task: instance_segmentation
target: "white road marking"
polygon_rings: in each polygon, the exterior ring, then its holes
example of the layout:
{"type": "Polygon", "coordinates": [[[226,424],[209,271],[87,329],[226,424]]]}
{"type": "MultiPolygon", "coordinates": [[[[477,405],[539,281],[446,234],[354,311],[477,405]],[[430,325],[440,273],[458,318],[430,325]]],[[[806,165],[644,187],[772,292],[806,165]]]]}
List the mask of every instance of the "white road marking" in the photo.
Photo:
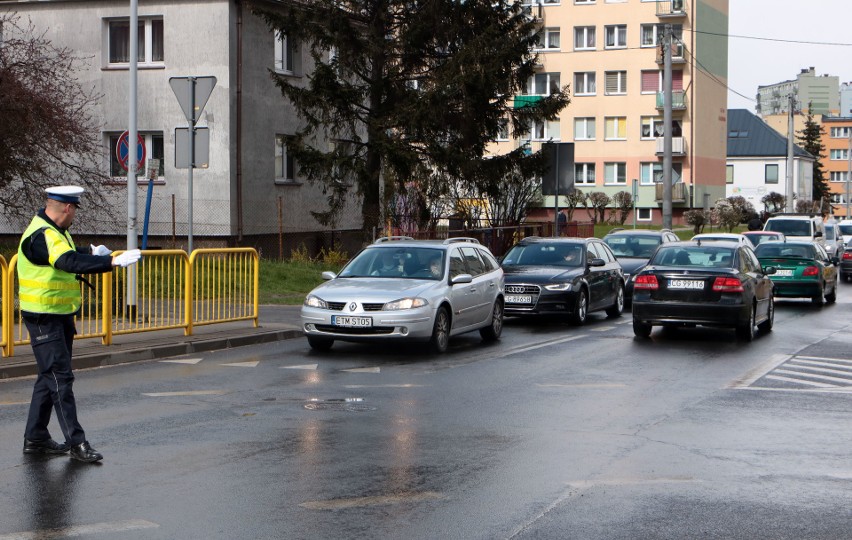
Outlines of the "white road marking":
{"type": "Polygon", "coordinates": [[[255,360],[257,361],[249,361],[245,362],[231,363],[221,364],[222,366],[241,367],[256,367],[259,363],[259,361],[255,360]]]}
{"type": "Polygon", "coordinates": [[[341,370],[341,371],[355,373],[380,373],[380,367],[366,367],[364,368],[354,368],[341,370]]]}
{"type": "Polygon", "coordinates": [[[187,364],[191,364],[193,365],[198,363],[204,359],[202,358],[193,358],[189,359],[183,359],[165,360],[161,360],[160,363],[166,363],[187,364]]]}
{"type": "Polygon", "coordinates": [[[730,388],[744,388],[749,386],[762,377],[784,362],[793,357],[791,355],[777,354],[773,354],[764,362],[754,368],[743,376],[743,378],[736,380],[729,385],[730,388]]]}
{"type": "Polygon", "coordinates": [[[379,385],[344,385],[344,388],[351,389],[376,388],[419,388],[424,387],[427,385],[413,384],[381,384],[379,385]]]}
{"type": "Polygon", "coordinates": [[[535,386],[544,387],[578,388],[626,388],[627,384],[617,383],[581,383],[573,384],[567,383],[563,384],[555,383],[539,383],[535,386]]]}
{"type": "Polygon", "coordinates": [[[580,335],[572,336],[565,338],[549,341],[529,346],[512,349],[510,349],[500,354],[494,355],[494,357],[502,357],[516,354],[538,349],[583,338],[587,335],[580,335]]]}
{"type": "Polygon", "coordinates": [[[602,327],[597,327],[591,328],[588,330],[599,332],[603,332],[615,329],[615,327],[613,326],[604,326],[602,327]]]}
{"type": "Polygon", "coordinates": [[[835,358],[823,357],[801,356],[797,356],[796,359],[814,360],[819,361],[832,362],[844,364],[852,366],[852,360],[847,359],[835,358]]]}
{"type": "Polygon", "coordinates": [[[350,508],[396,504],[428,501],[441,499],[445,497],[438,492],[426,491],[383,496],[358,497],[313,501],[309,501],[299,504],[300,507],[315,510],[334,510],[350,508]]]}
{"type": "Polygon", "coordinates": [[[848,385],[852,383],[849,379],[846,379],[828,376],[814,374],[791,370],[783,369],[777,369],[772,372],[775,373],[780,373],[788,375],[795,375],[803,377],[813,378],[821,380],[843,383],[848,385]]]}
{"type": "Polygon", "coordinates": [[[281,369],[285,369],[306,370],[315,370],[318,368],[318,364],[308,364],[306,365],[284,366],[281,367],[281,369]]]}
{"type": "Polygon", "coordinates": [[[836,385],[822,383],[810,381],[787,377],[772,375],[767,375],[766,378],[769,379],[800,384],[802,385],[811,386],[822,388],[836,388],[836,385]]]}
{"type": "Polygon", "coordinates": [[[819,366],[830,366],[834,364],[804,361],[796,361],[794,360],[787,363],[785,366],[792,367],[797,369],[839,375],[846,375],[850,377],[849,381],[852,385],[852,369],[848,370],[836,369],[831,369],[827,367],[816,367],[819,366]]]}
{"type": "Polygon", "coordinates": [[[620,325],[623,324],[627,324],[632,323],[632,318],[621,318],[623,319],[615,323],[620,325]]]}
{"type": "Polygon", "coordinates": [[[11,406],[22,405],[26,405],[30,404],[30,401],[0,401],[0,406],[11,406]]]}
{"type": "Polygon", "coordinates": [[[0,540],[48,540],[62,538],[86,536],[95,534],[118,533],[128,531],[158,528],[159,524],[140,519],[133,519],[133,520],[99,523],[84,525],[77,525],[68,527],[24,532],[5,534],[0,534],[0,540]]]}
{"type": "Polygon", "coordinates": [[[161,397],[184,396],[192,396],[215,395],[223,395],[227,393],[225,390],[204,390],[200,391],[182,391],[170,392],[148,393],[142,393],[142,395],[150,397],[161,397]]]}

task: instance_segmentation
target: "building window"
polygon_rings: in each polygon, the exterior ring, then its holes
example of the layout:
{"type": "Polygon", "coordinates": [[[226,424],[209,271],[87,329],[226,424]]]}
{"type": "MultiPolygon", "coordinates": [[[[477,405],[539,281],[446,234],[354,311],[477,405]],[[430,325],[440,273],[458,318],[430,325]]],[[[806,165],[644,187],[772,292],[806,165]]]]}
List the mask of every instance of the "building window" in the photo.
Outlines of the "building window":
{"type": "Polygon", "coordinates": [[[574,27],[574,50],[593,50],[596,48],[595,39],[596,35],[594,26],[574,27]]]}
{"type": "Polygon", "coordinates": [[[595,2],[595,0],[574,0],[574,3],[577,4],[594,4],[595,2]]]}
{"type": "Polygon", "coordinates": [[[559,50],[561,46],[560,43],[560,28],[547,28],[538,33],[536,47],[541,50],[559,50]]]}
{"type": "Polygon", "coordinates": [[[778,184],[779,172],[779,166],[776,164],[766,164],[765,167],[765,184],[778,184]]]}
{"type": "MultiPolygon", "coordinates": [[[[140,18],[138,19],[137,38],[137,65],[161,65],[164,61],[164,30],[162,18],[140,18]]],[[[130,26],[129,19],[108,21],[108,30],[109,64],[130,64],[130,26]]]]}
{"type": "Polygon", "coordinates": [[[830,149],[830,160],[848,160],[848,149],[830,149]]]}
{"type": "MultiPolygon", "coordinates": [[[[643,139],[653,139],[665,136],[663,118],[659,117],[641,117],[641,130],[640,137],[643,139]]],[[[680,120],[674,119],[672,121],[672,137],[682,137],[682,128],[680,120]]]]}
{"type": "Polygon", "coordinates": [[[290,74],[294,74],[296,71],[295,59],[296,61],[296,49],[294,41],[285,34],[276,30],[275,33],[274,58],[274,67],[276,71],[290,74]]]}
{"type": "Polygon", "coordinates": [[[574,74],[574,96],[590,96],[596,94],[596,76],[595,72],[578,72],[574,74]]]}
{"type": "Polygon", "coordinates": [[[551,72],[549,73],[539,73],[530,78],[527,83],[526,94],[529,95],[540,95],[544,96],[560,92],[560,74],[557,72],[551,72]]]}
{"type": "Polygon", "coordinates": [[[288,136],[279,134],[275,136],[275,182],[291,183],[295,181],[295,163],[293,157],[288,154],[286,144],[288,136]]]}
{"type": "Polygon", "coordinates": [[[726,168],[726,184],[733,184],[734,182],[734,165],[727,165],[726,168]]]}
{"type": "Polygon", "coordinates": [[[498,126],[497,141],[509,141],[509,135],[508,120],[505,118],[503,118],[498,121],[498,126]]]}
{"type": "Polygon", "coordinates": [[[849,136],[850,127],[830,127],[830,138],[848,138],[849,136]]]}
{"type": "Polygon", "coordinates": [[[607,117],[605,120],[605,140],[625,140],[627,135],[626,122],[626,117],[607,117]]]}
{"type": "Polygon", "coordinates": [[[626,37],[627,29],[626,25],[614,25],[612,26],[605,26],[605,48],[609,49],[616,48],[626,48],[626,37]]]}
{"type": "Polygon", "coordinates": [[[845,195],[840,193],[833,193],[830,197],[830,202],[833,204],[845,204],[845,195]]]}
{"type": "Polygon", "coordinates": [[[622,95],[627,93],[627,71],[610,71],[605,73],[605,95],[622,95]]]}
{"type": "Polygon", "coordinates": [[[653,213],[651,208],[636,208],[637,216],[637,221],[651,221],[653,218],[653,213]]]}
{"type": "MultiPolygon", "coordinates": [[[[643,94],[656,93],[663,91],[663,70],[642,70],[641,75],[641,91],[643,94]]],[[[683,70],[672,70],[672,85],[673,91],[683,91],[683,70]]]]}
{"type": "MultiPolygon", "coordinates": [[[[640,183],[643,185],[651,185],[663,182],[663,165],[659,162],[640,163],[640,183]]],[[[672,183],[679,183],[682,179],[682,163],[672,163],[672,183]]]]}
{"type": "Polygon", "coordinates": [[[605,176],[604,180],[605,184],[617,184],[621,185],[626,184],[626,163],[622,162],[614,162],[610,163],[605,163],[605,176]]]}
{"type": "MultiPolygon", "coordinates": [[[[146,160],[155,159],[159,159],[158,176],[161,181],[164,177],[164,140],[162,132],[140,132],[137,134],[142,137],[144,141],[146,160]]],[[[118,132],[106,133],[109,143],[108,153],[110,157],[110,176],[115,180],[125,181],[128,173],[119,163],[116,151],[121,133],[118,132]]],[[[143,178],[146,172],[147,163],[143,163],[141,168],[137,172],[137,178],[143,178]]]]}
{"type": "Polygon", "coordinates": [[[848,171],[830,171],[830,182],[846,182],[848,175],[848,171]]]}
{"type": "Polygon", "coordinates": [[[595,184],[595,163],[575,163],[575,184],[595,184]]]}
{"type": "Polygon", "coordinates": [[[525,132],[521,138],[531,140],[541,141],[556,140],[560,140],[560,125],[559,121],[535,121],[530,123],[530,127],[525,132]]]}
{"type": "MultiPolygon", "coordinates": [[[[641,30],[640,47],[654,47],[658,45],[663,36],[664,30],[664,25],[660,24],[641,24],[641,30]]],[[[678,42],[682,39],[683,30],[682,25],[672,25],[672,31],[673,41],[678,42]]]]}
{"type": "Polygon", "coordinates": [[[595,117],[583,117],[581,118],[575,118],[574,125],[574,140],[595,140],[596,136],[595,123],[595,117]]]}

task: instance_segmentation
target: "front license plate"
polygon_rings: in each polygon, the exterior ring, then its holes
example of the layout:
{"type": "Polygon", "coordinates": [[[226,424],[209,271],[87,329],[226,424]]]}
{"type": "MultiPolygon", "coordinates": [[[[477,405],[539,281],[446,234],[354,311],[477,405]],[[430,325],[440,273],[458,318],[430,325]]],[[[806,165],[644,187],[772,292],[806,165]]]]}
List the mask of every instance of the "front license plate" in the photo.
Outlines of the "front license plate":
{"type": "Polygon", "coordinates": [[[702,290],[704,287],[704,281],[698,280],[692,280],[674,279],[668,281],[668,289],[673,289],[702,290]]]}
{"type": "Polygon", "coordinates": [[[531,304],[533,301],[531,295],[506,295],[505,300],[507,304],[511,303],[512,304],[531,304]]]}
{"type": "Polygon", "coordinates": [[[348,327],[372,327],[372,319],[368,317],[340,316],[332,316],[331,322],[333,326],[348,327]]]}
{"type": "Polygon", "coordinates": [[[793,270],[789,269],[778,269],[775,274],[776,276],[785,277],[792,277],[793,275],[793,270]]]}

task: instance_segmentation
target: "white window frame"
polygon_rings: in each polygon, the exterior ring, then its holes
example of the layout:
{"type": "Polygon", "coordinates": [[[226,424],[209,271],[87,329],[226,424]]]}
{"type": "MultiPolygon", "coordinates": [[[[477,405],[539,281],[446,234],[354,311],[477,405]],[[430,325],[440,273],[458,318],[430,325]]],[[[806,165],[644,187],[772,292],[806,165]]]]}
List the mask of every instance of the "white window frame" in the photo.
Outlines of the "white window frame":
{"type": "Polygon", "coordinates": [[[605,78],[604,95],[625,95],[627,92],[627,70],[622,70],[618,71],[605,71],[605,78]],[[612,92],[608,91],[609,82],[613,76],[616,83],[616,90],[612,92]]]}
{"type": "Polygon", "coordinates": [[[604,49],[623,49],[627,47],[627,25],[608,25],[604,27],[605,31],[604,36],[604,49]],[[610,36],[612,36],[613,45],[609,45],[610,40],[610,36]]]}
{"type": "Polygon", "coordinates": [[[591,5],[596,3],[596,0],[574,0],[574,4],[579,5],[591,5]]]}
{"type": "Polygon", "coordinates": [[[596,184],[596,163],[575,163],[575,185],[592,185],[596,184]],[[583,173],[578,174],[581,170],[583,173]]]}
{"type": "Polygon", "coordinates": [[[735,178],[735,166],[732,164],[726,164],[726,184],[734,184],[735,178]]]}
{"type": "Polygon", "coordinates": [[[545,51],[561,51],[561,36],[560,27],[551,27],[549,28],[544,28],[539,34],[539,41],[536,50],[545,51]],[[557,44],[553,45],[554,37],[557,44]]]}
{"type": "Polygon", "coordinates": [[[637,221],[653,221],[653,208],[635,208],[637,221]],[[647,213],[647,215],[643,214],[647,213]]]}
{"type": "Polygon", "coordinates": [[[830,138],[845,139],[849,138],[849,131],[852,127],[830,127],[830,138]]]}
{"type": "MultiPolygon", "coordinates": [[[[163,67],[165,63],[165,53],[164,49],[165,37],[164,17],[160,16],[138,17],[138,24],[141,28],[137,32],[142,31],[142,50],[137,51],[137,67],[163,67]],[[154,59],[154,20],[159,22],[160,37],[163,41],[159,45],[163,58],[154,59]]],[[[128,31],[127,37],[129,41],[129,18],[115,18],[113,19],[105,19],[105,39],[106,63],[107,67],[129,68],[129,42],[128,46],[128,61],[112,61],[112,43],[113,23],[126,23],[128,31]]]]}
{"type": "Polygon", "coordinates": [[[645,48],[652,48],[658,46],[658,42],[660,34],[660,24],[642,24],[640,27],[640,47],[645,48]],[[645,36],[647,28],[652,28],[652,35],[653,39],[650,43],[646,41],[645,36]]]}
{"type": "Polygon", "coordinates": [[[596,26],[574,26],[573,47],[575,51],[583,51],[596,50],[596,26]],[[578,46],[578,37],[582,37],[581,46],[578,46]],[[590,47],[588,44],[590,34],[592,43],[590,47]]]}
{"type": "Polygon", "coordinates": [[[627,118],[623,116],[604,117],[604,140],[609,141],[622,141],[627,139],[627,118]],[[617,128],[611,137],[609,126],[610,121],[615,121],[615,126],[618,127],[619,120],[624,121],[624,131],[623,136],[619,136],[617,128]]]}
{"type": "Polygon", "coordinates": [[[830,203],[833,204],[845,204],[845,194],[843,193],[832,193],[830,196],[830,203]]]}
{"type": "Polygon", "coordinates": [[[287,138],[292,136],[285,134],[275,134],[274,159],[274,182],[277,184],[297,184],[295,160],[288,155],[285,142],[287,138]]]}
{"type": "MultiPolygon", "coordinates": [[[[165,154],[165,144],[164,133],[161,131],[138,131],[138,135],[143,138],[145,147],[146,162],[150,159],[160,159],[160,164],[157,178],[154,183],[161,184],[165,184],[165,154]],[[154,141],[158,137],[160,141],[159,146],[159,151],[155,152],[154,141]]],[[[108,154],[110,156],[108,165],[111,182],[120,183],[126,183],[127,179],[127,171],[123,170],[117,162],[116,151],[116,146],[118,139],[123,132],[111,131],[109,132],[104,132],[104,136],[108,154]],[[118,171],[120,174],[113,174],[118,171]]],[[[141,170],[137,170],[137,182],[147,182],[146,171],[147,163],[144,163],[141,170]]]]}
{"type": "Polygon", "coordinates": [[[848,176],[848,171],[830,171],[830,182],[841,183],[845,183],[848,176]]]}
{"type": "Polygon", "coordinates": [[[559,72],[547,72],[543,73],[539,73],[529,78],[527,82],[526,93],[525,95],[532,95],[549,96],[554,89],[558,92],[561,84],[559,72]],[[545,77],[544,81],[547,93],[535,93],[536,87],[536,80],[541,77],[545,77]]]}
{"type": "Polygon", "coordinates": [[[604,167],[604,185],[617,185],[621,186],[627,184],[626,162],[605,162],[604,167]],[[618,180],[620,175],[623,180],[618,180]]]}
{"type": "Polygon", "coordinates": [[[587,72],[574,72],[574,96],[592,96],[596,95],[596,72],[592,71],[587,72]],[[583,91],[581,92],[577,90],[581,85],[577,84],[581,77],[582,79],[582,85],[583,91]],[[593,90],[588,92],[589,86],[593,86],[593,90]]]}
{"type": "Polygon", "coordinates": [[[297,49],[292,39],[288,39],[287,35],[279,30],[275,30],[274,35],[274,70],[280,73],[287,74],[295,74],[296,70],[296,59],[297,49]]]}
{"type": "Polygon", "coordinates": [[[830,160],[837,161],[848,161],[848,149],[830,149],[830,160]]]}
{"type": "Polygon", "coordinates": [[[524,139],[534,141],[556,141],[560,140],[560,123],[557,119],[553,121],[531,121],[529,127],[524,134],[524,139]]]}
{"type": "MultiPolygon", "coordinates": [[[[663,163],[659,161],[653,162],[644,162],[640,163],[640,185],[655,185],[656,183],[655,178],[657,173],[662,174],[663,163]]],[[[672,163],[672,183],[682,182],[683,167],[681,163],[672,163]]]]}
{"type": "Polygon", "coordinates": [[[496,138],[496,141],[501,142],[510,140],[508,121],[509,120],[505,118],[501,118],[498,122],[499,126],[496,138]]]}
{"type": "Polygon", "coordinates": [[[780,181],[780,166],[777,164],[765,164],[764,169],[764,183],[770,185],[778,185],[780,181]],[[775,180],[770,182],[769,178],[769,171],[771,167],[775,167],[775,180]]]}
{"type": "Polygon", "coordinates": [[[640,133],[640,140],[654,140],[659,137],[664,133],[664,125],[662,117],[650,116],[641,116],[640,133]],[[649,135],[645,135],[645,128],[649,127],[649,135]],[[658,128],[661,134],[657,136],[658,128]]]}
{"type": "Polygon", "coordinates": [[[596,139],[596,117],[575,117],[574,122],[574,141],[592,141],[596,139]]]}

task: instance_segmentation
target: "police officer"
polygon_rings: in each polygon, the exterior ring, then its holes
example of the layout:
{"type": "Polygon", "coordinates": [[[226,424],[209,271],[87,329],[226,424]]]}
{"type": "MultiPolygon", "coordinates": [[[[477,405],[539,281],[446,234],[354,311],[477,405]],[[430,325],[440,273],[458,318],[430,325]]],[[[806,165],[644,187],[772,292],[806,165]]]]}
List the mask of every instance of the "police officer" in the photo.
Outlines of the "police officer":
{"type": "Polygon", "coordinates": [[[124,267],[138,262],[140,250],[131,250],[116,256],[105,246],[77,248],[68,231],[76,214],[84,189],[77,186],[59,186],[46,189],[47,199],[45,206],[33,219],[23,234],[18,248],[17,271],[22,318],[28,330],[39,371],[34,386],[25,433],[23,452],[27,454],[63,454],[69,452],[72,458],[86,462],[98,462],[103,456],[90,446],[78,421],[72,385],[74,380],[71,364],[73,338],[76,333],[74,317],[81,307],[82,301],[79,279],[80,274],[109,272],[115,265],[124,267]],[[60,444],[52,439],[47,427],[53,410],[66,440],[60,444]]]}

